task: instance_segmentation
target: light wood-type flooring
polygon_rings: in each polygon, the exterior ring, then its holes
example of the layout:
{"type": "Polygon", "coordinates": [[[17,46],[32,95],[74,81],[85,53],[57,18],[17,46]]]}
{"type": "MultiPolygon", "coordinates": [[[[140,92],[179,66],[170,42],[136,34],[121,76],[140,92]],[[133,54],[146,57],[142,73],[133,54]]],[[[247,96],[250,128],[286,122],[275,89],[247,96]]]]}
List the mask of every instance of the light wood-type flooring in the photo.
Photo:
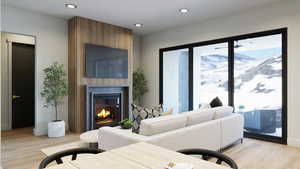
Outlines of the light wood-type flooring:
{"type": "Polygon", "coordinates": [[[47,147],[64,144],[76,141],[79,141],[79,134],[67,133],[66,137],[60,138],[49,138],[46,136],[33,136],[32,132],[32,128],[26,128],[24,129],[20,129],[9,131],[1,132],[1,151],[2,165],[3,169],[37,169],[40,162],[46,157],[40,150],[47,147]]]}
{"type": "MultiPolygon", "coordinates": [[[[64,138],[49,138],[45,136],[41,136],[37,137],[32,135],[32,129],[26,128],[28,129],[22,129],[11,131],[2,132],[2,164],[4,169],[37,169],[39,163],[45,156],[40,150],[47,147],[64,144],[76,141],[79,141],[79,134],[68,133],[64,138]]],[[[236,161],[240,169],[300,169],[300,149],[283,145],[250,139],[244,139],[244,144],[237,144],[223,152],[236,161]]]]}

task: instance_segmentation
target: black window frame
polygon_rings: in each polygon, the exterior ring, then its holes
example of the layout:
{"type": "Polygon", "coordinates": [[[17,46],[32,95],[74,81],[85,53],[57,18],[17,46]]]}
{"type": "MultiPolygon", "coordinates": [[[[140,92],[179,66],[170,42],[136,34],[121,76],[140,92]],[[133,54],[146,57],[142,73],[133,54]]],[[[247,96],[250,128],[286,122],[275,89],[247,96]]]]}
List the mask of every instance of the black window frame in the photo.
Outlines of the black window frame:
{"type": "Polygon", "coordinates": [[[257,133],[244,132],[244,137],[251,138],[283,144],[287,144],[288,117],[287,97],[288,67],[287,63],[288,53],[288,28],[282,28],[278,29],[246,34],[218,39],[199,42],[170,47],[164,48],[159,49],[159,103],[163,105],[163,53],[168,51],[172,51],[182,49],[188,49],[189,51],[189,87],[189,110],[193,110],[193,49],[196,47],[211,45],[221,43],[228,43],[228,90],[229,105],[234,106],[234,42],[240,40],[252,38],[264,37],[265,36],[281,34],[282,36],[282,137],[267,135],[255,134],[257,133]]]}

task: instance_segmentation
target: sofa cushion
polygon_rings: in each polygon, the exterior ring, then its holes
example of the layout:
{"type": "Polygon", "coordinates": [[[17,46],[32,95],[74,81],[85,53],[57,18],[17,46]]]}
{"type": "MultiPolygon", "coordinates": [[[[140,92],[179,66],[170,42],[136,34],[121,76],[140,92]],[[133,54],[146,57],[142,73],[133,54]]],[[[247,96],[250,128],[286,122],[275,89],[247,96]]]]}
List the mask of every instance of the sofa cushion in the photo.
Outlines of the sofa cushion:
{"type": "Polygon", "coordinates": [[[199,109],[206,109],[211,108],[210,104],[208,103],[200,103],[199,105],[199,109]]]}
{"type": "Polygon", "coordinates": [[[228,106],[223,106],[219,107],[212,108],[213,112],[214,110],[214,115],[213,119],[219,119],[227,116],[232,115],[234,109],[232,108],[234,107],[228,106]]]}
{"type": "Polygon", "coordinates": [[[218,150],[220,149],[221,139],[221,133],[220,120],[212,120],[207,122],[178,129],[158,134],[151,136],[143,136],[150,138],[148,142],[155,145],[162,147],[164,147],[171,150],[176,151],[184,149],[200,148],[212,150],[218,150]]]}
{"type": "Polygon", "coordinates": [[[160,116],[160,115],[162,111],[162,105],[160,105],[151,109],[150,109],[132,104],[132,109],[133,123],[132,132],[139,134],[140,125],[142,120],[146,119],[160,116]]]}
{"type": "Polygon", "coordinates": [[[179,114],[175,115],[163,116],[159,117],[150,119],[146,119],[141,121],[140,129],[140,133],[139,134],[147,136],[149,136],[157,134],[162,133],[173,130],[185,127],[186,125],[187,116],[184,114],[179,114]]]}
{"type": "Polygon", "coordinates": [[[211,109],[200,109],[193,111],[185,113],[187,114],[187,124],[185,125],[189,126],[197,124],[208,121],[213,120],[214,115],[214,111],[211,109]]]}

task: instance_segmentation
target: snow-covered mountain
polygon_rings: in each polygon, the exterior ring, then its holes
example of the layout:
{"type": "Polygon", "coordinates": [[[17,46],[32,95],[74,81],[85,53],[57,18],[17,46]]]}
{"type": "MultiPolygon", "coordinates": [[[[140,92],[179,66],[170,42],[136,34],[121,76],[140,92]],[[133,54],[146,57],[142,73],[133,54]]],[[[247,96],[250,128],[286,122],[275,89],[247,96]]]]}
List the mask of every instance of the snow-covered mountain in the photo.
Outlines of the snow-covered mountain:
{"type": "MultiPolygon", "coordinates": [[[[214,55],[209,55],[201,56],[201,64],[202,70],[208,69],[209,70],[220,67],[220,66],[224,66],[225,63],[227,65],[228,60],[228,56],[220,55],[216,54],[214,55]]],[[[235,62],[241,62],[246,63],[244,62],[254,61],[255,59],[246,55],[244,55],[236,53],[235,56],[235,62]]]]}
{"type": "MultiPolygon", "coordinates": [[[[236,83],[235,89],[240,89],[245,83],[250,82],[255,79],[256,79],[256,76],[261,76],[266,81],[276,77],[281,78],[282,74],[281,63],[282,63],[282,59],[281,55],[276,57],[271,57],[263,61],[259,64],[254,66],[249,69],[245,70],[244,73],[240,74],[239,76],[235,78],[236,83]]],[[[275,90],[274,87],[272,87],[268,89],[261,79],[261,81],[257,81],[256,85],[252,87],[255,87],[250,91],[253,92],[260,93],[258,92],[268,93],[275,90]]]]}
{"type": "MultiPolygon", "coordinates": [[[[235,89],[235,97],[239,98],[234,100],[237,105],[240,104],[246,106],[265,108],[268,107],[281,106],[282,72],[282,56],[280,55],[261,58],[259,57],[253,57],[241,54],[236,53],[234,63],[235,89]]],[[[205,97],[212,98],[218,96],[226,99],[228,96],[228,57],[221,55],[207,55],[205,56],[201,56],[201,66],[200,70],[201,78],[201,91],[203,95],[208,95],[205,97]]]]}
{"type": "MultiPolygon", "coordinates": [[[[227,91],[228,77],[228,56],[220,55],[214,54],[216,55],[209,55],[201,56],[201,66],[200,70],[201,78],[201,85],[216,84],[218,84],[220,88],[221,87],[225,88],[227,91]]],[[[236,53],[235,56],[235,65],[241,66],[242,65],[243,69],[246,69],[250,66],[246,66],[250,63],[256,63],[256,59],[248,56],[236,53]]]]}
{"type": "Polygon", "coordinates": [[[240,74],[235,77],[235,96],[239,99],[235,99],[235,105],[242,105],[246,110],[253,109],[262,109],[260,108],[269,109],[281,109],[282,101],[282,57],[280,54],[276,56],[272,56],[259,60],[255,63],[248,63],[248,68],[239,70],[240,74]]]}
{"type": "MultiPolygon", "coordinates": [[[[240,54],[235,54],[235,89],[239,89],[248,82],[252,81],[255,77],[260,75],[264,78],[269,79],[277,77],[281,77],[282,73],[281,67],[282,57],[280,56],[270,57],[264,60],[261,60],[253,58],[252,57],[240,54]]],[[[201,81],[202,85],[213,83],[219,83],[219,88],[220,87],[224,87],[227,91],[228,77],[228,57],[221,55],[207,55],[201,57],[201,72],[201,81]]],[[[251,91],[256,92],[269,92],[274,90],[264,88],[266,87],[262,82],[258,81],[251,91]]]]}

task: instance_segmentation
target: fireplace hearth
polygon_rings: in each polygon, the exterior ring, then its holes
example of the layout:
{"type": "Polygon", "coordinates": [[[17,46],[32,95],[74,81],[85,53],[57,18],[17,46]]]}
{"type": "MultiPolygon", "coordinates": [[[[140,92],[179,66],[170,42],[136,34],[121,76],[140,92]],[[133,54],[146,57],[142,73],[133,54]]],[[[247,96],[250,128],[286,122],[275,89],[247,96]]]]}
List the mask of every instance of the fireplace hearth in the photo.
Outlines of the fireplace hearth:
{"type": "Polygon", "coordinates": [[[95,87],[87,86],[86,89],[87,98],[86,107],[86,131],[90,130],[97,129],[104,126],[117,126],[120,121],[124,119],[128,111],[128,96],[126,87],[95,87]]]}

